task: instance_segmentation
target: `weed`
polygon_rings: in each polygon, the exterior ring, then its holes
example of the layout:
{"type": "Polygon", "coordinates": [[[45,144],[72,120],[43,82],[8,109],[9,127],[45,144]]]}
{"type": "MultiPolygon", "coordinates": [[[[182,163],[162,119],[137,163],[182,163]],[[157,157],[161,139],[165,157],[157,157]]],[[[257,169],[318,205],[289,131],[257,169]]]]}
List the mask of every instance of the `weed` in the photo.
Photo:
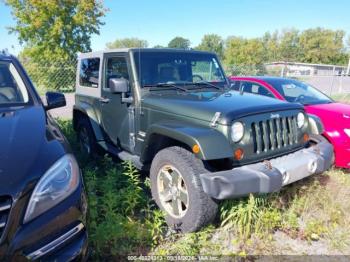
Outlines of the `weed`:
{"type": "Polygon", "coordinates": [[[240,237],[244,239],[248,239],[252,233],[263,234],[263,231],[268,231],[275,228],[279,224],[281,219],[279,213],[276,209],[272,209],[268,204],[266,196],[259,196],[255,197],[251,193],[248,199],[243,199],[236,201],[226,201],[222,204],[220,209],[221,213],[221,226],[227,229],[231,229],[233,228],[238,231],[240,237]]]}
{"type": "Polygon", "coordinates": [[[306,226],[304,233],[304,237],[309,241],[313,240],[316,241],[318,240],[320,236],[327,232],[327,228],[325,226],[321,221],[317,220],[312,220],[307,223],[306,226]]]}

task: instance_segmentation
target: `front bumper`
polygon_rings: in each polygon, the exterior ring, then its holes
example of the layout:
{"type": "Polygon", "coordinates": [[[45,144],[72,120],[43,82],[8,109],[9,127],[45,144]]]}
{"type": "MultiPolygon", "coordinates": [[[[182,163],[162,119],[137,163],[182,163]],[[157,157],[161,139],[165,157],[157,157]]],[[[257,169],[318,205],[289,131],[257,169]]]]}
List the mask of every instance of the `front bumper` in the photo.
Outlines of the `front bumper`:
{"type": "Polygon", "coordinates": [[[259,163],[244,166],[225,171],[211,173],[201,174],[200,177],[204,191],[213,198],[218,199],[227,199],[245,196],[251,193],[267,193],[279,191],[284,186],[314,174],[319,174],[329,169],[333,162],[334,157],[333,146],[325,141],[323,141],[312,147],[302,149],[298,151],[284,156],[259,163]]]}

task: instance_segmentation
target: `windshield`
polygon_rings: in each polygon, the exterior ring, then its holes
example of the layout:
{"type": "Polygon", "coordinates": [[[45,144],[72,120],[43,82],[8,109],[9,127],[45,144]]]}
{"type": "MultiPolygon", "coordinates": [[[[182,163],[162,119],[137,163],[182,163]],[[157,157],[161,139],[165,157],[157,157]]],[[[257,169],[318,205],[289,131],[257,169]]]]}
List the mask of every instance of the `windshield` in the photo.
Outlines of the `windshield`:
{"type": "Polygon", "coordinates": [[[288,102],[297,102],[305,105],[310,104],[316,104],[329,103],[333,101],[324,94],[315,88],[308,84],[303,82],[292,79],[270,79],[265,81],[274,87],[288,102]]]}
{"type": "Polygon", "coordinates": [[[143,52],[141,51],[134,52],[134,58],[139,79],[142,87],[149,86],[155,86],[160,84],[187,85],[206,82],[219,86],[223,86],[226,80],[224,73],[214,55],[205,53],[187,52],[174,52],[170,51],[164,52],[165,51],[143,52]]]}
{"type": "Polygon", "coordinates": [[[23,81],[21,77],[15,67],[12,63],[0,61],[0,106],[7,106],[11,105],[24,104],[29,102],[29,96],[27,90],[23,81]]]}

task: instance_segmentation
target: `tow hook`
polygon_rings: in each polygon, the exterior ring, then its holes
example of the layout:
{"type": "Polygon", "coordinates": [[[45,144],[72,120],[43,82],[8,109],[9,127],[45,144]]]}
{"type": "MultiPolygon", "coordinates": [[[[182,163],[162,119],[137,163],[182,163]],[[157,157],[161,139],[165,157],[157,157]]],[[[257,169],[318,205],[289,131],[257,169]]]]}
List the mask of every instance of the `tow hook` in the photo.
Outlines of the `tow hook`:
{"type": "Polygon", "coordinates": [[[319,147],[314,147],[313,149],[316,154],[319,155],[321,154],[321,151],[319,147]]]}

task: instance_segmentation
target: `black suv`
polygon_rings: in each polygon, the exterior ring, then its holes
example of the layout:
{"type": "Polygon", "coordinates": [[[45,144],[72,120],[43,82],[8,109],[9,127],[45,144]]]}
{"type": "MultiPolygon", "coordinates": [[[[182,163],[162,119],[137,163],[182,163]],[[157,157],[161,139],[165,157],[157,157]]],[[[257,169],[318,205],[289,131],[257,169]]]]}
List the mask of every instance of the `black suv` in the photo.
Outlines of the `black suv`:
{"type": "Polygon", "coordinates": [[[4,52],[0,52],[0,260],[22,261],[27,260],[50,260],[63,261],[86,258],[87,250],[87,233],[85,227],[85,221],[87,205],[80,169],[64,137],[52,117],[46,111],[50,109],[65,106],[65,97],[61,94],[52,92],[46,93],[47,105],[43,105],[28,76],[16,58],[4,52]]]}

